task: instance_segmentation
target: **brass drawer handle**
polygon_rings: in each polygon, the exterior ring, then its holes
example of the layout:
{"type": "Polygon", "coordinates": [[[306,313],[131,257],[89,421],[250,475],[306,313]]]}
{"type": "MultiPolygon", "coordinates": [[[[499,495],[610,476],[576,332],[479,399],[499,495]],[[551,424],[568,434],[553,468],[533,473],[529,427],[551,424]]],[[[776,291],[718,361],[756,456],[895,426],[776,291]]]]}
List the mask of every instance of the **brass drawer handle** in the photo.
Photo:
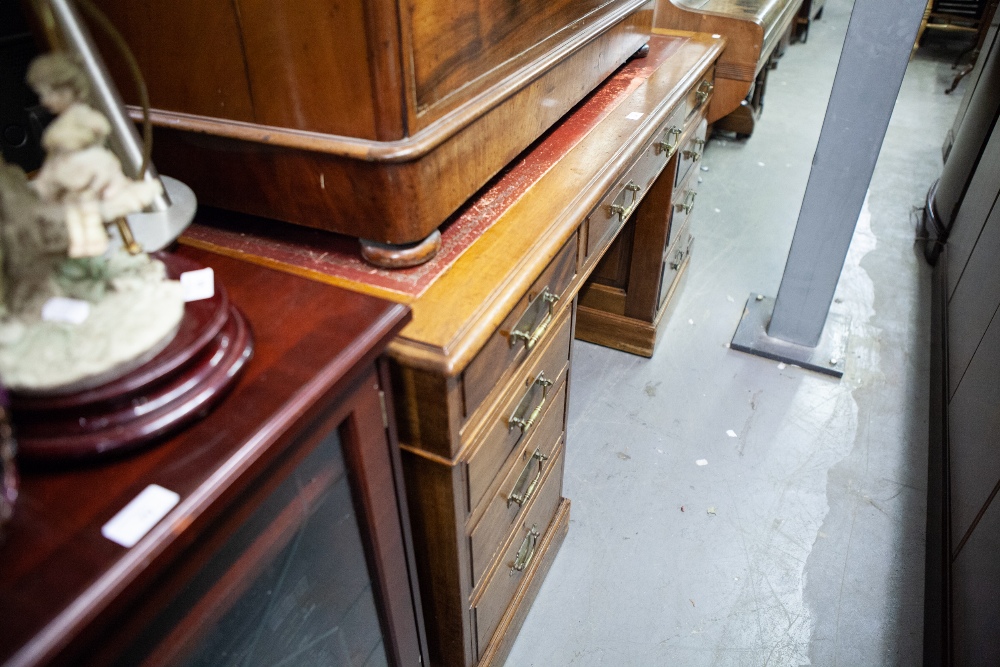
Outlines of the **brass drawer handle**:
{"type": "Polygon", "coordinates": [[[684,202],[676,205],[678,211],[684,211],[687,215],[692,211],[697,192],[693,190],[687,190],[685,196],[684,202]]]}
{"type": "Polygon", "coordinates": [[[517,481],[507,499],[507,507],[509,508],[512,503],[516,503],[519,507],[523,507],[531,497],[536,489],[543,473],[544,463],[549,457],[541,453],[540,449],[536,449],[519,476],[517,481]],[[536,460],[538,463],[538,468],[534,477],[523,492],[518,492],[518,489],[523,488],[529,477],[532,465],[536,460]]]}
{"type": "Polygon", "coordinates": [[[536,525],[533,525],[524,539],[516,555],[510,571],[509,576],[513,576],[515,572],[522,572],[530,565],[536,550],[538,539],[540,535],[536,525]]]}
{"type": "Polygon", "coordinates": [[[530,351],[544,334],[552,320],[554,303],[560,299],[559,295],[554,294],[546,287],[525,312],[509,336],[509,344],[512,348],[518,341],[524,341],[526,349],[530,351]],[[523,329],[522,326],[527,318],[537,310],[539,304],[547,306],[547,314],[535,326],[533,330],[527,330],[527,324],[523,329]]]}
{"type": "Polygon", "coordinates": [[[534,379],[528,383],[528,388],[508,420],[508,432],[516,427],[520,428],[522,435],[528,432],[539,416],[547,398],[548,389],[552,386],[553,381],[546,378],[542,370],[534,379]],[[534,409],[530,411],[530,415],[526,419],[522,416],[529,411],[528,406],[533,395],[533,389],[537,386],[542,387],[542,399],[534,409]]]}
{"type": "Polygon", "coordinates": [[[699,85],[696,95],[699,105],[703,104],[707,99],[714,89],[714,83],[704,79],[699,85]]]}
{"type": "MultiPolygon", "coordinates": [[[[703,153],[702,151],[690,149],[683,151],[683,157],[696,163],[702,157],[703,153]]],[[[692,141],[692,145],[699,149],[703,149],[705,143],[705,139],[696,139],[692,141]]]]}
{"type": "Polygon", "coordinates": [[[631,202],[627,207],[619,205],[610,205],[611,214],[617,213],[621,222],[630,215],[638,202],[638,193],[642,188],[630,180],[625,186],[624,192],[631,193],[631,202]]]}
{"type": "Polygon", "coordinates": [[[654,147],[665,152],[668,160],[673,155],[676,150],[683,129],[673,126],[666,130],[665,129],[664,140],[656,143],[654,147]],[[673,142],[670,143],[671,138],[673,138],[673,142]]]}

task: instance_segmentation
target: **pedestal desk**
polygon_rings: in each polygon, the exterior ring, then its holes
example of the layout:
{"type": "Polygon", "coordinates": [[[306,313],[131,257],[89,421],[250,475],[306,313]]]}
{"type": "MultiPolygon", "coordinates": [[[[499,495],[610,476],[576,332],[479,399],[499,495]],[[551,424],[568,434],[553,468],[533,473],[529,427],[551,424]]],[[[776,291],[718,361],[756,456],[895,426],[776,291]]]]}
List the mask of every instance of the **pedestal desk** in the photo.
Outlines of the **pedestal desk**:
{"type": "Polygon", "coordinates": [[[648,57],[631,60],[456,213],[444,228],[441,253],[422,267],[392,273],[365,267],[348,255],[352,248],[331,234],[207,210],[182,242],[411,304],[415,318],[389,347],[406,483],[431,665],[501,665],[567,530],[570,502],[562,496],[563,464],[572,451],[565,428],[578,293],[618,234],[649,197],[660,204],[648,207],[648,226],[657,228],[656,265],[645,273],[637,271],[633,287],[659,294],[664,280],[667,294],[673,277],[660,271],[672,235],[669,199],[654,185],[669,163],[670,182],[694,160],[678,148],[696,149],[711,96],[715,62],[724,47],[724,39],[703,34],[664,31],[652,37],[648,57]]]}
{"type": "Polygon", "coordinates": [[[255,335],[255,355],[229,395],[204,419],[134,455],[61,469],[23,470],[21,494],[0,548],[0,663],[7,665],[80,664],[247,664],[240,659],[252,653],[256,664],[290,664],[426,665],[409,533],[394,427],[385,412],[392,409],[381,351],[409,319],[408,308],[194,249],[182,248],[180,253],[212,267],[234,303],[246,314],[255,335]],[[101,534],[110,520],[152,484],[177,495],[175,506],[131,547],[122,546],[101,534]]]}

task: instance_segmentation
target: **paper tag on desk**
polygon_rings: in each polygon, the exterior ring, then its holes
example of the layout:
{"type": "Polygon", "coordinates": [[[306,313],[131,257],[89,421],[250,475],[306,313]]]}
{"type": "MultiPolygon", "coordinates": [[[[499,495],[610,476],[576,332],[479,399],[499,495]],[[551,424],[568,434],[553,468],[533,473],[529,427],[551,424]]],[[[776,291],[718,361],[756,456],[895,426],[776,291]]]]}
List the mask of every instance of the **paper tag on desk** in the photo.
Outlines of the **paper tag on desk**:
{"type": "Polygon", "coordinates": [[[102,527],[101,532],[104,537],[130,549],[150,531],[179,501],[179,494],[157,485],[153,484],[148,486],[102,527]]]}
{"type": "Polygon", "coordinates": [[[189,302],[212,298],[214,295],[214,271],[210,266],[203,269],[185,272],[180,275],[180,281],[182,289],[183,298],[185,302],[189,302]]]}
{"type": "Polygon", "coordinates": [[[626,119],[631,120],[637,120],[641,118],[645,114],[642,112],[632,112],[628,114],[627,113],[626,119]]]}
{"type": "Polygon", "coordinates": [[[63,297],[52,297],[43,304],[41,315],[43,321],[73,324],[82,324],[89,317],[91,306],[87,301],[63,297]]]}

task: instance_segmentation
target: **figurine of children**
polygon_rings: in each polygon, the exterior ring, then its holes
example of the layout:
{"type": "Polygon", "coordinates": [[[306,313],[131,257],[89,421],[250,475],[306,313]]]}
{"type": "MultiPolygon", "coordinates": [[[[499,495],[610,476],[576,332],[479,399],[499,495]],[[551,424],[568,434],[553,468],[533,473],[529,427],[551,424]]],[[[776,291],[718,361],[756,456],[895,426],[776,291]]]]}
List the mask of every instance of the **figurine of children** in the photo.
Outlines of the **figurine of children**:
{"type": "Polygon", "coordinates": [[[118,158],[104,145],[111,128],[105,117],[87,104],[89,85],[83,71],[69,54],[55,53],[38,57],[28,69],[28,80],[46,107],[57,115],[43,133],[42,143],[48,154],[35,178],[29,181],[20,170],[0,161],[0,253],[4,314],[0,321],[0,381],[14,392],[57,393],[80,391],[116,379],[151,358],[172,340],[184,315],[184,297],[179,282],[167,279],[164,264],[143,253],[109,252],[106,224],[144,208],[162,191],[157,181],[133,181],[124,175],[118,158]]]}
{"type": "Polygon", "coordinates": [[[48,155],[32,184],[42,202],[63,206],[69,238],[68,256],[72,258],[101,256],[107,249],[109,240],[104,225],[127,214],[141,210],[152,202],[162,191],[157,181],[133,181],[123,174],[119,160],[105,145],[111,127],[104,116],[86,104],[89,94],[89,84],[80,67],[67,53],[54,52],[37,57],[28,69],[27,81],[39,96],[41,104],[57,116],[42,134],[42,145],[48,155]]]}

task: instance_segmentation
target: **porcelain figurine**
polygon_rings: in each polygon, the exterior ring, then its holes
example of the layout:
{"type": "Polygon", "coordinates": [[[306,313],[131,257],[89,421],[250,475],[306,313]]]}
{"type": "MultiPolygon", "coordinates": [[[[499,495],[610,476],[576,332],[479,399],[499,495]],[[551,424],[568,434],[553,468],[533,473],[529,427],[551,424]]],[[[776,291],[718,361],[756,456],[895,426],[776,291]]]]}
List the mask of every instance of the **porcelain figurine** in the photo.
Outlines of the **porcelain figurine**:
{"type": "Polygon", "coordinates": [[[28,80],[43,104],[57,115],[41,137],[47,156],[35,178],[29,181],[19,168],[0,162],[0,242],[3,260],[3,318],[0,322],[0,379],[14,392],[69,393],[105,383],[142,364],[170,342],[183,316],[184,306],[179,282],[167,280],[162,263],[143,254],[108,253],[108,224],[149,204],[159,193],[159,183],[127,179],[116,156],[105,145],[110,127],[103,115],[87,105],[88,81],[70,55],[54,53],[38,57],[28,70],[28,80]]]}

